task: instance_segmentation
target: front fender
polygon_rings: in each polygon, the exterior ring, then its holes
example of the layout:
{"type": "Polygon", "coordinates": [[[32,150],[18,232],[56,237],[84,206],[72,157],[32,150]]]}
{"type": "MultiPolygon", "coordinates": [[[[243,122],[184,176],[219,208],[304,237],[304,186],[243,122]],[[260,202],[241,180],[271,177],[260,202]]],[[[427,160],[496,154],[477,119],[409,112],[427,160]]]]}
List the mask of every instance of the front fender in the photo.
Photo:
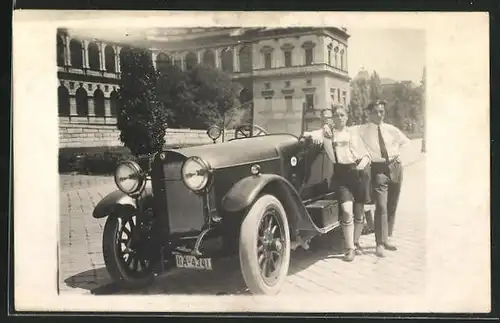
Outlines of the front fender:
{"type": "Polygon", "coordinates": [[[116,190],[110,193],[103,198],[96,206],[92,214],[94,218],[102,218],[107,216],[111,214],[115,211],[117,207],[131,207],[134,209],[144,209],[151,205],[152,201],[152,189],[151,182],[147,181],[143,191],[140,196],[136,199],[131,197],[120,190],[116,190]]]}
{"type": "Polygon", "coordinates": [[[134,208],[135,209],[137,208],[137,204],[135,199],[131,197],[119,190],[115,190],[104,197],[96,206],[93,211],[92,217],[97,218],[102,218],[107,216],[111,214],[115,211],[117,207],[125,206],[134,208]]]}
{"type": "Polygon", "coordinates": [[[222,199],[222,206],[225,211],[232,212],[236,212],[241,210],[250,205],[256,198],[265,186],[274,180],[281,180],[281,176],[270,174],[262,174],[258,175],[243,178],[235,184],[233,186],[222,199]]]}

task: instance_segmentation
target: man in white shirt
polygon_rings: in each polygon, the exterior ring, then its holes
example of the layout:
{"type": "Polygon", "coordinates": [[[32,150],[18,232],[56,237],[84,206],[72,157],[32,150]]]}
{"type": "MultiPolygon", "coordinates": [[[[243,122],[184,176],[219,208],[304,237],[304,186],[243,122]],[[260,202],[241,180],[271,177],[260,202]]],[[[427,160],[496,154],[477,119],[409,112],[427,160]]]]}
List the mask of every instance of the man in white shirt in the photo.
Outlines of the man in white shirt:
{"type": "Polygon", "coordinates": [[[400,148],[410,143],[410,141],[403,132],[396,127],[392,125],[384,123],[386,101],[377,101],[370,104],[365,108],[370,122],[360,127],[360,136],[370,156],[371,162],[373,193],[373,198],[376,204],[375,215],[375,219],[376,255],[380,257],[384,257],[384,250],[398,250],[390,241],[394,228],[396,211],[399,199],[403,177],[403,166],[400,159],[400,148]]]}

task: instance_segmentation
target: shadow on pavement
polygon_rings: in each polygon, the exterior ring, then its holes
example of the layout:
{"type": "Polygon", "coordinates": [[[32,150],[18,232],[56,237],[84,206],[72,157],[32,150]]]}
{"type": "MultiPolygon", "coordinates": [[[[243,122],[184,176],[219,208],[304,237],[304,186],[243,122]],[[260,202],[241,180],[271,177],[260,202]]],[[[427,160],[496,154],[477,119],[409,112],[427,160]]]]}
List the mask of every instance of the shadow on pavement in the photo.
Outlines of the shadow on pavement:
{"type": "Polygon", "coordinates": [[[92,290],[99,287],[110,284],[111,280],[106,269],[104,268],[91,269],[69,277],[64,280],[64,283],[69,287],[73,288],[77,288],[91,291],[92,290]]]}

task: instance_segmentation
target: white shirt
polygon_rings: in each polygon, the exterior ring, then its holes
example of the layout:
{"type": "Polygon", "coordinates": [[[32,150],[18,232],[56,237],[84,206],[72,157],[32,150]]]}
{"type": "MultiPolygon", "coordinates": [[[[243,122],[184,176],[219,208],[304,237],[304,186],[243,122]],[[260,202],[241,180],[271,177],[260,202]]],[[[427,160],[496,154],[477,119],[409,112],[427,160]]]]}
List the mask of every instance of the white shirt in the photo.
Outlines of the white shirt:
{"type": "Polygon", "coordinates": [[[336,129],[333,130],[333,136],[334,144],[332,140],[323,136],[323,128],[309,133],[314,137],[323,141],[323,145],[327,154],[333,163],[347,164],[351,164],[365,156],[369,156],[369,154],[356,131],[346,126],[341,132],[336,129]],[[335,159],[335,153],[337,156],[338,161],[335,159]],[[335,152],[333,149],[335,144],[335,152]]]}
{"type": "MultiPolygon", "coordinates": [[[[389,158],[389,161],[400,156],[400,148],[410,143],[410,139],[400,130],[396,127],[392,125],[384,123],[380,123],[380,128],[389,158]]],[[[385,162],[380,149],[378,134],[378,125],[373,123],[370,123],[359,126],[359,134],[370,156],[371,162],[385,162]]]]}

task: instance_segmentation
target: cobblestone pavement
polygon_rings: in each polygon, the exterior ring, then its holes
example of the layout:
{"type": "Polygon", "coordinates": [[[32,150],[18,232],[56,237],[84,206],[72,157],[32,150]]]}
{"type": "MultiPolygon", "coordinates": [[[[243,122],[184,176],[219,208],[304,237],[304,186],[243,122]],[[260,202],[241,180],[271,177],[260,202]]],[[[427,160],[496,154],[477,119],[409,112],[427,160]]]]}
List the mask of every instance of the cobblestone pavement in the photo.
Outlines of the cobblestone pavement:
{"type": "MultiPolygon", "coordinates": [[[[300,248],[292,253],[291,264],[288,278],[282,290],[284,294],[315,292],[324,292],[344,295],[349,294],[388,294],[399,295],[421,293],[425,288],[425,191],[424,187],[425,161],[415,157],[413,163],[405,168],[405,177],[398,210],[394,241],[399,247],[399,251],[387,252],[386,258],[380,259],[374,255],[374,234],[362,236],[361,242],[367,249],[367,254],[357,257],[353,263],[342,262],[341,256],[342,244],[339,230],[316,241],[317,248],[306,251],[300,248]]],[[[81,184],[72,184],[66,177],[66,190],[61,189],[60,209],[61,213],[60,232],[60,289],[62,293],[93,294],[119,294],[126,293],[115,289],[104,266],[101,244],[102,235],[105,219],[97,220],[91,217],[92,209],[99,200],[114,188],[113,180],[109,178],[94,178],[82,177],[81,184]]],[[[157,279],[154,285],[146,289],[127,293],[140,294],[229,294],[246,293],[243,279],[240,273],[238,260],[234,258],[223,260],[213,265],[223,269],[211,272],[186,270],[182,271],[175,270],[157,279]]]]}
{"type": "Polygon", "coordinates": [[[112,176],[101,176],[79,175],[62,174],[58,177],[60,177],[60,182],[59,186],[61,192],[65,192],[84,189],[97,186],[104,185],[109,186],[114,184],[114,180],[112,176]]]}

